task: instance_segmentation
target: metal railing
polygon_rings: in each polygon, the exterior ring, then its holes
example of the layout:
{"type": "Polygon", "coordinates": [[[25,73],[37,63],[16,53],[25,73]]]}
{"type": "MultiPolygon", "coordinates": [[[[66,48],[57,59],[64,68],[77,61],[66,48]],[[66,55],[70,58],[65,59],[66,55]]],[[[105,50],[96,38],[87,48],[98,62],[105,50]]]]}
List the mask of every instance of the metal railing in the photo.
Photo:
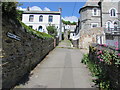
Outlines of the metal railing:
{"type": "Polygon", "coordinates": [[[107,34],[113,34],[120,35],[120,28],[116,27],[117,28],[104,28],[104,32],[107,34]]]}

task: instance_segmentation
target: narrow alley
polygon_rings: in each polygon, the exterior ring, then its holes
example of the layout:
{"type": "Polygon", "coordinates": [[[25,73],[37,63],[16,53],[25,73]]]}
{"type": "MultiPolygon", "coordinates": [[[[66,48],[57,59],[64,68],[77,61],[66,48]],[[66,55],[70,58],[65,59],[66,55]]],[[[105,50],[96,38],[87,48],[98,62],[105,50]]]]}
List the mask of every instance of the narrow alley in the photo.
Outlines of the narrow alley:
{"type": "Polygon", "coordinates": [[[39,64],[37,66],[32,72],[31,70],[31,76],[30,76],[28,81],[24,84],[20,84],[14,88],[93,88],[90,86],[93,86],[92,78],[88,69],[84,64],[80,63],[83,54],[82,53],[79,49],[71,48],[71,46],[70,41],[66,40],[64,41],[62,41],[54,50],[49,53],[43,61],[39,64]]]}

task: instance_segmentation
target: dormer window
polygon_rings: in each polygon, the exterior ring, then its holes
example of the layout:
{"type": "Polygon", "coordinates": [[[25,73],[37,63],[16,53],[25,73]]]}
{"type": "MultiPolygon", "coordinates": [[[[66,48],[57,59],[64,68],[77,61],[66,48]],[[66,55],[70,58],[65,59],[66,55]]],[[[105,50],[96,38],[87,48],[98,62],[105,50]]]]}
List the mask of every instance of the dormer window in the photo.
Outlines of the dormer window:
{"type": "Polygon", "coordinates": [[[110,12],[110,16],[113,17],[117,16],[116,13],[117,13],[116,9],[111,9],[110,12]]]}
{"type": "Polygon", "coordinates": [[[98,16],[98,9],[97,8],[93,8],[93,16],[98,16]]]}

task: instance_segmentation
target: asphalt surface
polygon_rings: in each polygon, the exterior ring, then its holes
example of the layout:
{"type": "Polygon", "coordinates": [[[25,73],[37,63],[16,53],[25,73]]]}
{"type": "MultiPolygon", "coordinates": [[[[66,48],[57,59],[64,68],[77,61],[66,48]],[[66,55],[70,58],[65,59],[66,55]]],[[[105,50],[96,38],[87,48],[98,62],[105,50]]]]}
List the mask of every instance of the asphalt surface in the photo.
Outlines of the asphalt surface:
{"type": "Polygon", "coordinates": [[[38,64],[36,68],[32,71],[31,72],[31,76],[30,74],[29,78],[24,84],[22,83],[19,85],[15,87],[17,88],[92,88],[91,86],[95,85],[93,84],[91,75],[88,69],[85,65],[80,62],[83,56],[82,52],[79,49],[71,48],[71,46],[70,42],[66,40],[67,41],[62,41],[54,50],[50,52],[40,64],[38,64]]]}

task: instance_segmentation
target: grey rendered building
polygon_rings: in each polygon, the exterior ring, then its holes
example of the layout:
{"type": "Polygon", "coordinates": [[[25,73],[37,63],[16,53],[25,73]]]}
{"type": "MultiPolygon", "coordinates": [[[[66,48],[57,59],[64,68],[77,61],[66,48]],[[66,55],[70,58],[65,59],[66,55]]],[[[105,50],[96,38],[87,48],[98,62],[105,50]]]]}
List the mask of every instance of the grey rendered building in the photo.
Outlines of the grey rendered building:
{"type": "Polygon", "coordinates": [[[116,23],[118,28],[119,26],[119,19],[118,17],[120,13],[119,10],[120,12],[119,8],[119,4],[118,1],[120,1],[120,0],[98,0],[92,1],[94,0],[88,0],[85,5],[81,8],[79,12],[80,14],[80,20],[81,24],[80,22],[81,29],[87,29],[95,27],[99,27],[114,28],[114,27],[116,23]]]}
{"type": "Polygon", "coordinates": [[[98,42],[102,44],[104,42],[107,44],[110,43],[108,44],[113,45],[116,41],[117,43],[117,39],[114,40],[114,36],[119,36],[120,34],[120,2],[119,2],[120,0],[88,0],[84,6],[79,10],[80,16],[80,21],[79,25],[80,27],[80,31],[90,31],[91,33],[90,29],[102,27],[101,32],[101,35],[98,39],[100,40],[97,40],[97,35],[98,37],[97,33],[99,32],[95,32],[96,38],[96,43],[98,43],[98,42]],[[105,41],[103,41],[103,37],[102,36],[105,36],[106,40],[105,41]],[[112,36],[112,38],[109,38],[109,36],[112,36]],[[103,33],[102,31],[103,29],[104,31],[103,33]]]}
{"type": "Polygon", "coordinates": [[[98,1],[100,0],[96,0],[96,2],[91,2],[91,0],[88,0],[88,2],[86,2],[86,4],[81,8],[79,12],[80,14],[80,24],[81,28],[79,29],[89,29],[95,27],[100,27],[100,8],[98,4],[98,1]]]}

